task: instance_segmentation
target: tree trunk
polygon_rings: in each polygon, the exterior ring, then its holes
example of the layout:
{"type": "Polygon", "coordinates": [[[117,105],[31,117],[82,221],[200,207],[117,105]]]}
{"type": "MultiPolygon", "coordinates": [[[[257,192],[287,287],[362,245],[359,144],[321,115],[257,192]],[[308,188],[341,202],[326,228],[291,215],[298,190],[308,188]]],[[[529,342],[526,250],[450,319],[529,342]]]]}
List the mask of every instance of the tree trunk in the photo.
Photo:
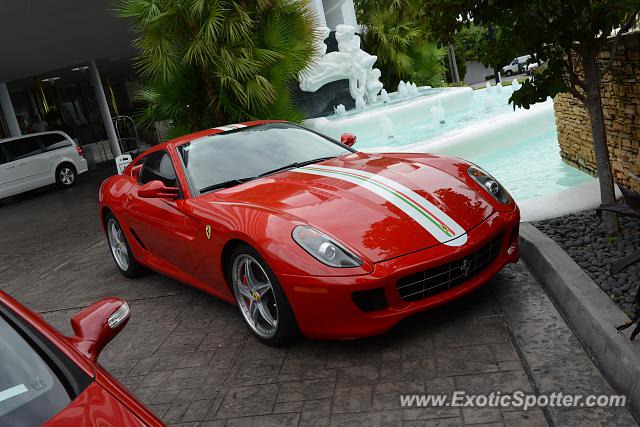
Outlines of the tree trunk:
{"type": "Polygon", "coordinates": [[[453,69],[452,71],[454,83],[460,84],[460,79],[457,64],[457,62],[454,45],[450,45],[450,51],[453,69]]]}
{"type": "Polygon", "coordinates": [[[453,69],[453,63],[455,60],[452,53],[451,46],[450,44],[447,48],[448,67],[450,80],[451,80],[451,83],[455,83],[455,79],[453,69]]]}
{"type": "MultiPolygon", "coordinates": [[[[602,204],[610,204],[615,202],[614,182],[611,168],[600,93],[600,79],[598,73],[596,59],[596,48],[585,47],[582,54],[582,59],[584,74],[584,81],[587,88],[584,103],[589,115],[592,133],[594,151],[599,182],[601,201],[602,204]]],[[[618,231],[617,215],[607,212],[603,212],[603,217],[605,228],[607,235],[615,235],[618,231]]]]}

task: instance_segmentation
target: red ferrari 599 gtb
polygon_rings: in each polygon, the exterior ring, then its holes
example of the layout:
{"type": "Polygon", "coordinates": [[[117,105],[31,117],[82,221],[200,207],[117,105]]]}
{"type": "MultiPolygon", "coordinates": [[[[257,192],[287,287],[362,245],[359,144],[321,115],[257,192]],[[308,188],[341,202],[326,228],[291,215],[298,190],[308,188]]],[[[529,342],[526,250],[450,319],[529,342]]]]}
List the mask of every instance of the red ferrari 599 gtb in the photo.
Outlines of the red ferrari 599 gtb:
{"type": "Polygon", "coordinates": [[[423,154],[366,154],[350,148],[356,138],[346,133],[342,143],[288,122],[249,122],[197,132],[154,147],[133,161],[122,174],[108,178],[100,188],[100,214],[117,268],[127,277],[137,276],[146,266],[237,305],[248,326],[259,339],[271,345],[284,345],[300,333],[310,338],[355,338],[381,333],[408,315],[445,303],[480,287],[508,263],[517,262],[519,211],[512,198],[494,178],[477,166],[460,159],[423,154]]]}

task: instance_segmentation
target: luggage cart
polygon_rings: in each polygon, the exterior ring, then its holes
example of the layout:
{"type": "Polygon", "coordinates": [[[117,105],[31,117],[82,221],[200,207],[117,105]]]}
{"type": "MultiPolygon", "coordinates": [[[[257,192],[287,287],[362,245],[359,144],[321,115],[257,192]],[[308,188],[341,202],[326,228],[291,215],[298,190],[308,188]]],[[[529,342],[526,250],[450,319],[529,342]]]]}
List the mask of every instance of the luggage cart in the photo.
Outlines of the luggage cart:
{"type": "Polygon", "coordinates": [[[112,118],[118,141],[120,148],[122,154],[131,154],[133,158],[138,155],[140,151],[140,142],[135,124],[133,120],[130,116],[120,115],[112,118]]]}

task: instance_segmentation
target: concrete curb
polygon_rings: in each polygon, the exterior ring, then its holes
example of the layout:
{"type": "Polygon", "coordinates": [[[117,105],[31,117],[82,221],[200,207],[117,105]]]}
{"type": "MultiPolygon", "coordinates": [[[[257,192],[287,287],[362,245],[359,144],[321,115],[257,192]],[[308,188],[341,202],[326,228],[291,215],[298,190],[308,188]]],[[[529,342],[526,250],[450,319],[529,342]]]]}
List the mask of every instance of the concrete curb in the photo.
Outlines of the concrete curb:
{"type": "Polygon", "coordinates": [[[618,333],[614,326],[627,322],[628,318],[569,256],[550,238],[530,224],[526,223],[520,225],[520,248],[522,258],[532,271],[534,275],[552,297],[580,338],[587,349],[616,391],[627,396],[627,406],[637,418],[640,414],[640,341],[629,341],[630,329],[623,334],[618,333]]]}

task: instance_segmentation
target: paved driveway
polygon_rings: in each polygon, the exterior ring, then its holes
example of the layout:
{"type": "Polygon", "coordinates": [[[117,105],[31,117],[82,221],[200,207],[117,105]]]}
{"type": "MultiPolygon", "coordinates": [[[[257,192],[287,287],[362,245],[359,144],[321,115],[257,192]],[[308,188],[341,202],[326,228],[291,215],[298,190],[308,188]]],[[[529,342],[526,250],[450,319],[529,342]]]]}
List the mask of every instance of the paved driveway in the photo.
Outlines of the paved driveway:
{"type": "Polygon", "coordinates": [[[346,342],[304,340],[286,349],[272,349],[261,344],[251,336],[234,307],[154,273],[132,281],[118,274],[99,226],[96,196],[100,180],[110,172],[105,169],[82,177],[79,186],[65,191],[46,189],[11,200],[0,201],[0,258],[1,288],[41,314],[64,333],[70,333],[68,317],[101,297],[114,295],[126,298],[131,303],[132,317],[128,326],[102,354],[100,362],[168,424],[211,426],[262,425],[320,426],[335,425],[584,425],[636,424],[625,408],[548,408],[523,411],[519,408],[463,408],[455,407],[401,408],[399,393],[448,393],[461,389],[471,394],[499,392],[606,394],[614,393],[559,313],[522,264],[508,267],[486,287],[453,304],[409,318],[385,334],[374,338],[346,342]]]}

